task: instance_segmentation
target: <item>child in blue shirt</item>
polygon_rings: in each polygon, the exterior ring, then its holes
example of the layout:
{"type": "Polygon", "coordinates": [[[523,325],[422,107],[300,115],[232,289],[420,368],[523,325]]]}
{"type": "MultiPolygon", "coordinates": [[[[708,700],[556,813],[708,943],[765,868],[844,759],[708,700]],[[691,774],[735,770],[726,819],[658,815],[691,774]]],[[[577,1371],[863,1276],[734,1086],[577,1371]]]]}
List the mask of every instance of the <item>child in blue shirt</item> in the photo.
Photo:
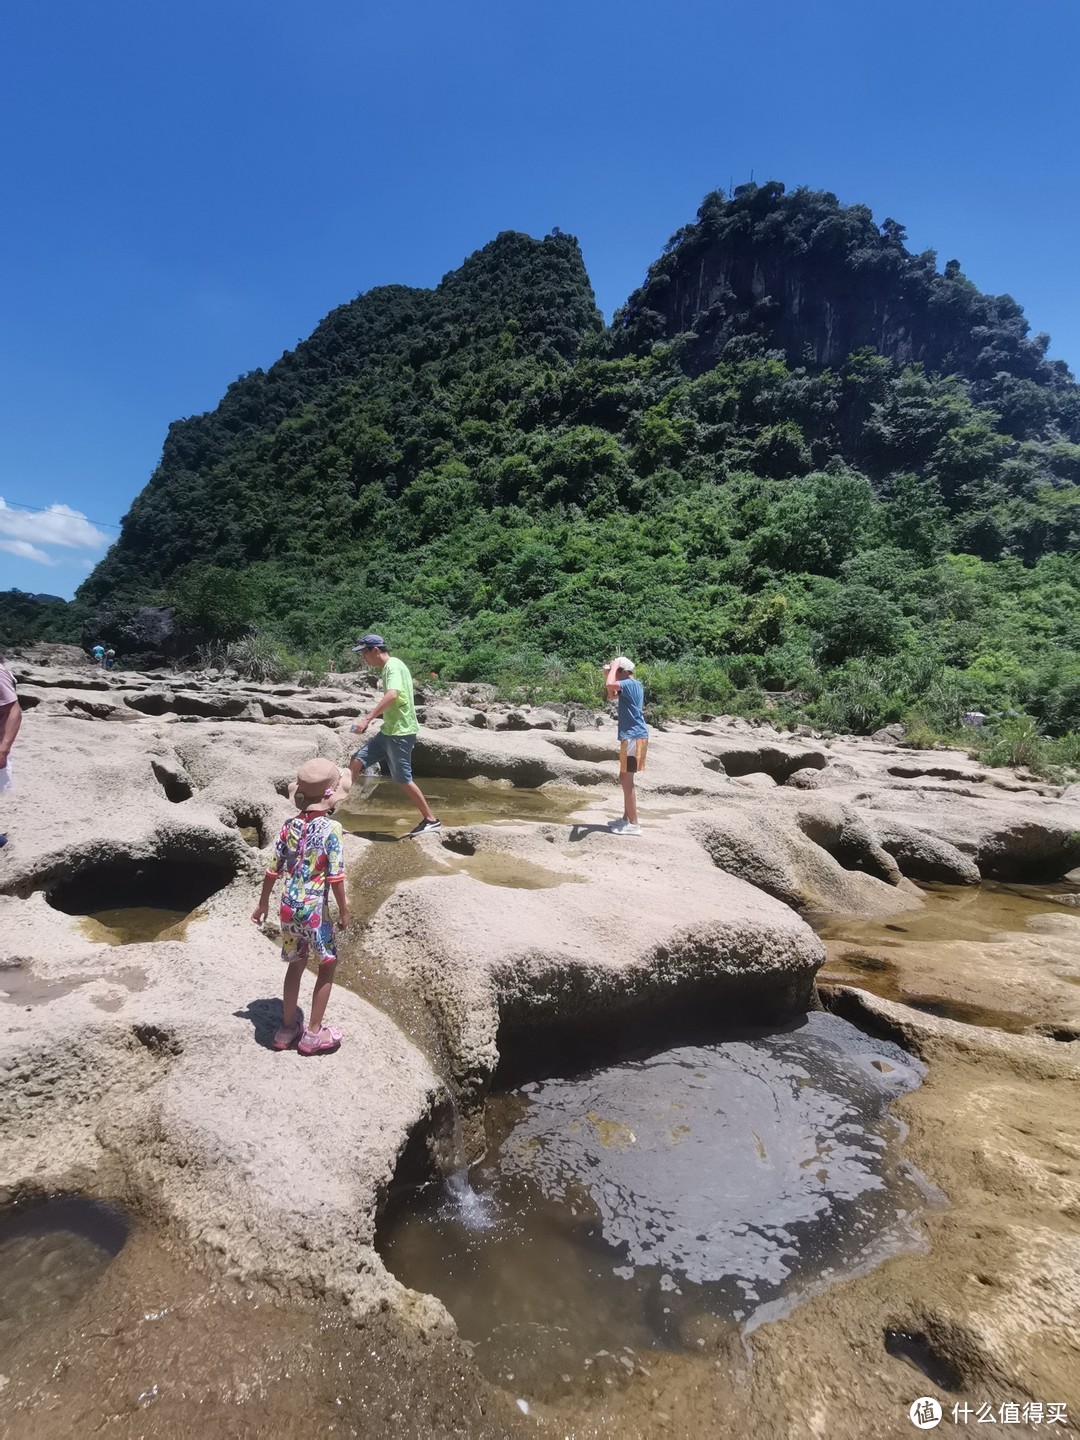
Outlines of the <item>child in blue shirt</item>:
{"type": "Polygon", "coordinates": [[[645,769],[649,732],[643,717],[644,691],[641,682],[633,678],[635,663],[625,656],[619,656],[603,666],[607,697],[618,701],[618,736],[620,743],[620,784],[623,792],[624,810],[622,818],[611,823],[609,827],[612,833],[623,835],[640,835],[634,778],[645,769]]]}

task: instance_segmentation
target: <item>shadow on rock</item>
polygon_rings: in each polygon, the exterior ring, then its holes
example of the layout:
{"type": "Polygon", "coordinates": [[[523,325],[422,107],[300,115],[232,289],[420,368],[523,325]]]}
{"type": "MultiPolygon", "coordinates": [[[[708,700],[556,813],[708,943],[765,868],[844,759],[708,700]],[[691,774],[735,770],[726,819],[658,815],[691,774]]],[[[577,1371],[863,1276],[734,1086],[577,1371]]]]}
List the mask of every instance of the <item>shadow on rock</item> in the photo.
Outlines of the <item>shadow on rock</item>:
{"type": "Polygon", "coordinates": [[[264,1048],[272,1049],[272,1039],[277,1029],[283,1022],[282,1002],[280,997],[253,1000],[244,1008],[233,1012],[234,1017],[250,1021],[253,1027],[255,1041],[264,1048]]]}
{"type": "Polygon", "coordinates": [[[606,823],[576,823],[570,829],[568,839],[572,842],[583,841],[590,833],[604,833],[611,834],[610,826],[606,823]]]}

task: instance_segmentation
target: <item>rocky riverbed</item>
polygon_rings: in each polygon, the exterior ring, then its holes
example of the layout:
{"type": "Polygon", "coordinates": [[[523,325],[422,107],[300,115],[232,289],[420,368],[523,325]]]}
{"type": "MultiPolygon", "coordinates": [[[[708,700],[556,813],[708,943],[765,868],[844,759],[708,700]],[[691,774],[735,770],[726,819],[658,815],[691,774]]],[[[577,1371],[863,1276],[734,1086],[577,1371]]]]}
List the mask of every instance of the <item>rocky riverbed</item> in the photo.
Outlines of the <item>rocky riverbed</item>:
{"type": "Polygon", "coordinates": [[[305,758],[346,758],[349,722],[366,703],[365,682],[342,678],[319,690],[249,685],[225,677],[137,675],[15,663],[27,716],[13,761],[18,789],[4,801],[11,844],[0,855],[0,1181],[22,1273],[34,1273],[24,1222],[35,1196],[72,1194],[119,1207],[132,1232],[108,1265],[41,1264],[91,1277],[56,1306],[4,1313],[0,1355],[6,1433],[26,1437],[90,1433],[188,1435],[367,1434],[377,1424],[415,1435],[888,1435],[908,1433],[907,1406],[922,1393],[949,1404],[1064,1403],[1080,1415],[1080,915],[1065,877],[1080,864],[1080,792],[985,768],[954,752],[913,753],[888,742],[796,737],[722,718],[657,733],[641,785],[643,835],[619,839],[604,828],[618,812],[614,725],[582,711],[498,707],[481,688],[427,698],[415,770],[447,822],[440,833],[391,847],[411,822],[390,784],[343,811],[357,932],[347,938],[330,1016],[346,1033],[340,1053],[314,1062],[270,1051],[281,977],[274,939],[249,922],[267,845],[289,809],[284,787],[305,758]],[[433,1172],[459,1117],[458,1161],[483,1151],[485,1097],[561,1056],[606,1055],[734,1026],[785,1027],[822,1006],[926,1066],[922,1083],[892,1101],[905,1160],[940,1197],[918,1217],[919,1245],[808,1294],[792,1312],[745,1333],[726,1325],[617,1371],[612,1383],[533,1400],[485,1376],[439,1300],[406,1288],[385,1266],[375,1232],[391,1188],[433,1172]],[[844,925],[904,926],[928,914],[924,885],[980,896],[982,881],[1009,897],[1040,886],[1038,912],[959,936],[923,927],[900,956],[844,925]]]}

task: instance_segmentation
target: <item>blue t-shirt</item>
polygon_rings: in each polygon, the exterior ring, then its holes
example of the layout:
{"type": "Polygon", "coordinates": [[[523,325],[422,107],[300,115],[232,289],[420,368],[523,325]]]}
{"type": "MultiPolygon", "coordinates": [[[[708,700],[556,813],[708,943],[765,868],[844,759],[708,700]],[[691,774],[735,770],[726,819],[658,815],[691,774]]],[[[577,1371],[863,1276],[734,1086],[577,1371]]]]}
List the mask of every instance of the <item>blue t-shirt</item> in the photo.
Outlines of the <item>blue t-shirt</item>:
{"type": "Polygon", "coordinates": [[[620,741],[647,738],[649,733],[643,717],[644,690],[640,681],[633,679],[619,681],[618,710],[618,737],[620,741]]]}

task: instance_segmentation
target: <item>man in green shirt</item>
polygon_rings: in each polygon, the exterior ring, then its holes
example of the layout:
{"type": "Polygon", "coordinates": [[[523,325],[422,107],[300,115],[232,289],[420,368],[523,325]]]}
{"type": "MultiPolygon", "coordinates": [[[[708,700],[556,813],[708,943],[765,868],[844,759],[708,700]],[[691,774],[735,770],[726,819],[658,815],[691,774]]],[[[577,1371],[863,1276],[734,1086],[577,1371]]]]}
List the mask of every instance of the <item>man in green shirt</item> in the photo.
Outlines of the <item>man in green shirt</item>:
{"type": "Polygon", "coordinates": [[[419,786],[413,781],[411,757],[418,730],[411,673],[404,661],[390,656],[383,636],[368,633],[353,649],[366,664],[381,672],[383,695],[375,706],[352,727],[353,733],[363,734],[376,718],[383,717],[382,730],[354,752],[349,767],[355,780],[366,769],[377,765],[399,785],[423,818],[408,835],[416,836],[440,829],[442,823],[433,814],[419,786]]]}

